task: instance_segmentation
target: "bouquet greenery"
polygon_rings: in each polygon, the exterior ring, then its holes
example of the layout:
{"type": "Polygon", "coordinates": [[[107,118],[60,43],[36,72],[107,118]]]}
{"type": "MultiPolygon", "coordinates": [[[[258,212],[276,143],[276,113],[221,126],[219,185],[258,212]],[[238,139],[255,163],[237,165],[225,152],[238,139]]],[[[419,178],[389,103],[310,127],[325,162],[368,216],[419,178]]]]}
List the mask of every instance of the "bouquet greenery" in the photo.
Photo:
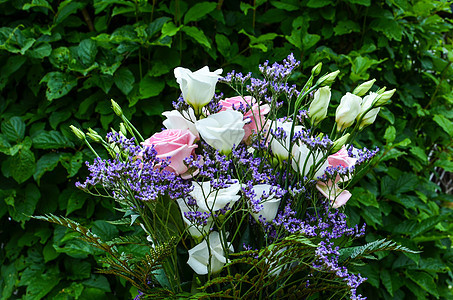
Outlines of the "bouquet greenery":
{"type": "Polygon", "coordinates": [[[145,140],[122,112],[121,107],[112,100],[113,110],[123,121],[118,131],[113,130],[104,138],[91,129],[86,133],[72,126],[73,131],[96,153],[87,138],[101,143],[110,155],[110,160],[98,156],[92,164],[88,163],[90,176],[77,186],[88,193],[113,199],[118,202],[125,217],[111,223],[136,227],[132,234],[106,242],[81,225],[69,219],[50,215],[39,218],[67,226],[80,233],[83,239],[106,252],[104,273],[117,275],[130,281],[140,291],[136,299],[157,298],[208,298],[261,299],[341,298],[347,295],[352,299],[365,299],[356,290],[365,279],[354,271],[354,266],[373,256],[374,252],[386,250],[411,251],[390,241],[378,240],[362,246],[353,246],[353,240],[365,235],[365,226],[351,225],[342,211],[352,194],[346,189],[363,175],[378,150],[358,149],[354,143],[356,135],[375,120],[381,107],[389,101],[395,90],[387,91],[383,88],[370,93],[375,80],[367,81],[342,97],[335,114],[335,121],[325,125],[331,98],[331,86],[340,71],[320,76],[321,63],[313,68],[309,79],[302,88],[289,84],[288,79],[300,63],[291,54],[281,64],[265,62],[260,68],[262,76],[257,78],[234,71],[221,78],[222,69],[211,72],[207,66],[195,72],[179,67],[174,72],[183,95],[173,103],[176,110],[165,112],[164,130],[145,140]],[[218,81],[230,87],[234,95],[230,98],[214,92],[218,81]]]}

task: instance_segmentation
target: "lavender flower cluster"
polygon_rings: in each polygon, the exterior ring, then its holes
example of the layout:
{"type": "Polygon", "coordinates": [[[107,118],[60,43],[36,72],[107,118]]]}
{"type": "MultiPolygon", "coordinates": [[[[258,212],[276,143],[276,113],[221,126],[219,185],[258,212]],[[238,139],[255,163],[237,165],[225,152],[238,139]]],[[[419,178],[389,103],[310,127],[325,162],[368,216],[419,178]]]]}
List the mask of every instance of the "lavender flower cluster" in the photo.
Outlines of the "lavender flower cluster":
{"type": "Polygon", "coordinates": [[[99,157],[92,164],[86,163],[90,174],[84,183],[77,182],[76,187],[86,191],[98,185],[112,192],[115,199],[128,202],[134,206],[134,200],[145,201],[152,201],[163,195],[168,195],[174,199],[186,194],[191,191],[192,187],[188,182],[183,180],[172,172],[165,170],[170,161],[157,158],[157,153],[153,147],[142,147],[135,144],[134,138],[128,139],[118,133],[109,133],[106,140],[111,143],[111,148],[115,150],[117,153],[115,158],[106,160],[99,157]],[[127,156],[122,155],[121,153],[127,153],[127,156]]]}

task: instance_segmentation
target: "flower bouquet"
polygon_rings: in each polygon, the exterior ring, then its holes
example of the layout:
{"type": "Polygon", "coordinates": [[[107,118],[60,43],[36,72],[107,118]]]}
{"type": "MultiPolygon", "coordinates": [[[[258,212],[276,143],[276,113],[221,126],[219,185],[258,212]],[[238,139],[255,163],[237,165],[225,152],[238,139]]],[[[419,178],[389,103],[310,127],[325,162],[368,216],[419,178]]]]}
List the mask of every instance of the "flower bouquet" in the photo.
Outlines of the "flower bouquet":
{"type": "Polygon", "coordinates": [[[99,272],[117,275],[130,281],[140,291],[136,299],[191,298],[273,299],[340,298],[347,295],[352,299],[365,299],[355,290],[366,279],[354,271],[354,266],[381,250],[412,251],[390,241],[380,240],[361,246],[353,246],[353,240],[365,235],[365,226],[349,225],[342,209],[352,195],[347,189],[353,179],[360,178],[378,150],[357,149],[353,142],[358,132],[373,123],[381,107],[388,102],[395,90],[370,92],[375,80],[367,81],[342,97],[335,114],[335,121],[325,125],[331,96],[331,86],[340,71],[320,76],[321,63],[314,67],[308,80],[302,88],[289,84],[288,79],[300,63],[290,54],[282,63],[260,65],[261,77],[257,78],[232,71],[223,78],[221,69],[211,72],[207,66],[195,72],[179,67],[173,71],[182,91],[181,97],[173,103],[175,110],[164,112],[166,129],[145,140],[124,114],[120,106],[112,100],[113,110],[123,120],[118,131],[113,130],[104,138],[90,128],[87,134],[72,126],[75,134],[95,152],[88,139],[101,143],[110,155],[110,160],[98,155],[93,163],[87,163],[91,175],[82,183],[77,183],[77,187],[89,193],[111,198],[118,202],[124,217],[112,223],[136,227],[135,233],[110,241],[103,241],[88,229],[70,219],[49,215],[38,218],[64,225],[80,233],[83,239],[106,252],[105,261],[107,267],[99,272]],[[219,82],[231,88],[232,98],[214,92],[219,82]],[[328,135],[320,129],[331,126],[328,135]]]}

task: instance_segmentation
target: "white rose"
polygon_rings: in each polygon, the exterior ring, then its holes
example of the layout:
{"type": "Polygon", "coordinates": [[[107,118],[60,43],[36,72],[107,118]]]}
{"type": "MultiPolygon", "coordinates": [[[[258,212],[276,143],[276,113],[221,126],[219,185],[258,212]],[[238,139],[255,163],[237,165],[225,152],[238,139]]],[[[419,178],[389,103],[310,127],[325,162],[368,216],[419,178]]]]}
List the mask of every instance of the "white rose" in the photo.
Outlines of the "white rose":
{"type": "Polygon", "coordinates": [[[193,109],[189,107],[189,112],[183,112],[183,114],[176,110],[166,111],[162,113],[167,119],[163,121],[163,125],[168,129],[186,129],[192,132],[195,136],[199,137],[198,131],[197,131],[194,123],[196,120],[193,109]]]}
{"type": "Polygon", "coordinates": [[[238,180],[234,180],[233,184],[226,188],[216,189],[211,189],[211,182],[193,182],[193,189],[190,194],[197,202],[197,204],[201,211],[211,212],[212,211],[216,211],[225,207],[229,203],[238,201],[240,199],[240,195],[236,195],[240,192],[241,186],[238,180]]]}
{"type": "Polygon", "coordinates": [[[336,113],[336,121],[338,130],[340,131],[349,127],[353,124],[357,116],[360,112],[360,110],[362,99],[358,96],[355,95],[348,92],[348,93],[341,98],[340,104],[337,108],[336,113]]]}
{"type": "MultiPolygon", "coordinates": [[[[298,172],[303,176],[307,176],[311,168],[316,166],[323,159],[323,155],[322,151],[313,151],[308,148],[305,144],[300,144],[293,153],[294,158],[292,162],[292,166],[294,170],[298,172]]],[[[327,158],[325,158],[321,165],[317,167],[314,176],[315,179],[323,175],[325,171],[329,164],[327,158]]]]}
{"type": "Polygon", "coordinates": [[[194,108],[196,112],[198,112],[213,99],[215,91],[215,87],[222,72],[222,68],[210,73],[210,69],[206,66],[199,70],[194,72],[192,72],[188,69],[180,67],[175,68],[174,73],[183,95],[184,100],[194,108]]]}
{"type": "Polygon", "coordinates": [[[207,224],[203,226],[195,223],[193,223],[185,217],[184,213],[189,212],[194,210],[188,207],[183,199],[177,199],[177,202],[179,206],[181,213],[183,221],[185,222],[188,227],[189,234],[193,237],[196,238],[200,238],[208,234],[209,233],[214,221],[213,221],[212,217],[208,218],[207,223],[207,224]]]}
{"type": "Polygon", "coordinates": [[[268,197],[259,201],[261,206],[262,204],[262,209],[258,213],[252,212],[252,215],[258,222],[260,217],[268,222],[272,221],[276,217],[281,199],[280,198],[276,198],[274,194],[270,194],[270,189],[271,191],[272,186],[267,184],[261,184],[253,186],[253,190],[256,196],[255,196],[254,200],[259,200],[265,193],[268,197]]]}
{"type": "Polygon", "coordinates": [[[238,145],[242,140],[245,134],[245,132],[243,128],[247,121],[243,121],[243,116],[240,112],[232,110],[227,110],[211,115],[204,119],[195,122],[195,126],[204,141],[223,154],[227,154],[231,153],[233,149],[233,145],[238,145]]]}
{"type": "MultiPolygon", "coordinates": [[[[290,147],[291,141],[291,137],[290,135],[293,122],[284,122],[276,121],[276,127],[272,126],[273,129],[278,128],[282,128],[286,134],[286,138],[282,140],[280,139],[276,139],[275,137],[271,137],[271,148],[273,153],[281,160],[288,160],[288,152],[290,147]]],[[[299,125],[294,127],[294,134],[302,130],[304,127],[299,125]]],[[[297,146],[294,144],[292,151],[296,151],[297,146]]]]}
{"type": "MultiPolygon", "coordinates": [[[[227,261],[222,244],[221,238],[219,233],[214,231],[209,234],[208,239],[204,239],[202,242],[188,251],[189,255],[188,264],[198,275],[204,275],[209,273],[213,274],[219,272],[227,261]],[[208,271],[208,265],[210,268],[208,271]],[[207,240],[210,242],[208,244],[207,240]]],[[[233,252],[234,250],[231,244],[229,246],[229,251],[233,252]]]]}

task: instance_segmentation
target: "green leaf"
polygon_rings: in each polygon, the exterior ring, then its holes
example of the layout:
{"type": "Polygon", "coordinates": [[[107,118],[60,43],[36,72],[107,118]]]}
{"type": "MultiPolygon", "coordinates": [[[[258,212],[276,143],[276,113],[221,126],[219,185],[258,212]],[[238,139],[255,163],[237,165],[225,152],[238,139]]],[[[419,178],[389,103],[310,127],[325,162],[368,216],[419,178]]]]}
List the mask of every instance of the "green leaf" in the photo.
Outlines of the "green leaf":
{"type": "Polygon", "coordinates": [[[33,143],[33,147],[37,149],[47,149],[64,148],[73,147],[74,145],[70,140],[57,131],[41,131],[32,138],[33,143]]]}
{"type": "Polygon", "coordinates": [[[216,2],[200,2],[191,7],[187,12],[184,17],[184,24],[186,24],[189,22],[197,21],[201,19],[206,15],[213,11],[216,8],[217,4],[216,2]]]}
{"type": "Polygon", "coordinates": [[[192,26],[184,26],[182,29],[185,33],[199,43],[199,44],[204,46],[208,48],[209,49],[211,49],[211,46],[209,41],[202,30],[192,26]]]}
{"type": "Polygon", "coordinates": [[[36,206],[41,196],[40,190],[33,183],[29,183],[25,188],[18,192],[14,200],[14,207],[8,206],[8,210],[10,215],[14,220],[23,224],[31,218],[28,217],[34,214],[36,206]]]}
{"type": "Polygon", "coordinates": [[[23,139],[25,134],[25,123],[20,117],[14,116],[16,117],[12,117],[7,121],[3,121],[1,125],[2,132],[5,137],[10,141],[18,141],[23,139]]]}
{"type": "Polygon", "coordinates": [[[412,146],[409,150],[412,154],[424,162],[428,162],[428,157],[423,149],[417,146],[412,146]]]}
{"type": "Polygon", "coordinates": [[[35,163],[35,157],[33,152],[29,150],[21,150],[14,156],[10,158],[10,166],[12,166],[11,175],[16,181],[20,184],[24,182],[32,176],[36,168],[35,163]]]}
{"type": "Polygon", "coordinates": [[[221,34],[216,34],[215,39],[217,47],[217,50],[225,57],[229,57],[230,55],[231,42],[230,41],[225,35],[221,34]]]}
{"type": "Polygon", "coordinates": [[[396,136],[396,131],[395,127],[391,126],[388,126],[386,130],[384,135],[384,139],[388,142],[386,143],[391,143],[395,140],[396,136]]]}
{"type": "Polygon", "coordinates": [[[86,39],[82,41],[81,41],[78,47],[77,48],[77,52],[78,58],[83,65],[87,66],[91,66],[94,62],[97,52],[97,48],[96,43],[94,40],[90,39],[86,39]]]}
{"type": "Polygon", "coordinates": [[[410,232],[411,238],[413,238],[431,229],[438,224],[452,216],[451,215],[446,214],[448,215],[438,215],[432,216],[420,222],[421,223],[416,225],[412,228],[410,232]]]}
{"type": "Polygon", "coordinates": [[[316,8],[320,8],[326,6],[333,3],[332,2],[331,0],[309,0],[307,4],[307,7],[316,8]]]}
{"type": "Polygon", "coordinates": [[[158,18],[151,23],[150,23],[146,29],[146,34],[147,32],[148,37],[151,37],[158,32],[161,31],[165,23],[172,19],[168,17],[161,17],[159,18],[158,18]]]}
{"type": "Polygon", "coordinates": [[[360,32],[360,28],[359,24],[351,20],[342,20],[337,23],[338,24],[334,27],[334,31],[336,36],[341,35],[348,34],[352,32],[360,32]]]}
{"type": "Polygon", "coordinates": [[[49,9],[53,12],[53,9],[49,3],[45,0],[32,0],[32,2],[30,3],[25,3],[22,8],[24,10],[29,10],[30,8],[37,7],[43,7],[49,9]]]}
{"type": "Polygon", "coordinates": [[[119,232],[116,226],[108,223],[108,222],[102,220],[98,220],[93,222],[93,226],[91,227],[91,231],[105,241],[109,241],[118,236],[119,232]]]}
{"type": "MultiPolygon", "coordinates": [[[[355,4],[357,4],[365,6],[370,6],[371,4],[371,0],[346,0],[349,2],[355,4]]],[[[393,297],[393,294],[392,295],[393,297]]]]}
{"type": "Polygon", "coordinates": [[[34,178],[37,183],[40,184],[40,180],[43,175],[47,172],[51,171],[57,166],[59,161],[60,155],[56,153],[48,153],[44,155],[37,161],[36,168],[36,169],[33,175],[34,178]]]}
{"type": "Polygon", "coordinates": [[[435,116],[434,114],[433,120],[446,132],[451,136],[449,137],[453,137],[453,122],[448,119],[445,116],[437,114],[435,116]]]}
{"type": "Polygon", "coordinates": [[[273,6],[279,9],[289,11],[295,11],[300,9],[298,1],[293,1],[293,3],[284,2],[282,1],[270,1],[273,6]]]}
{"type": "Polygon", "coordinates": [[[68,173],[68,178],[75,176],[77,174],[83,163],[83,157],[82,152],[77,152],[73,155],[68,153],[61,154],[59,160],[61,163],[63,167],[65,167],[68,173]]]}
{"type": "Polygon", "coordinates": [[[1,300],[11,299],[12,294],[16,288],[16,282],[19,278],[18,273],[15,266],[15,263],[8,264],[10,265],[3,264],[1,268],[1,274],[3,289],[0,289],[1,293],[1,300]]]}
{"type": "Polygon", "coordinates": [[[161,31],[163,36],[173,36],[181,29],[182,25],[178,27],[172,22],[168,22],[164,24],[161,31]]]}
{"type": "Polygon", "coordinates": [[[49,122],[52,128],[55,129],[57,128],[58,124],[65,121],[70,118],[72,114],[71,111],[67,110],[64,110],[60,111],[55,111],[51,114],[49,118],[49,122]]]}
{"type": "Polygon", "coordinates": [[[392,19],[383,18],[379,18],[373,20],[370,25],[370,28],[374,30],[374,31],[381,32],[387,37],[392,40],[401,41],[403,34],[403,29],[396,20],[392,19]]]}
{"type": "Polygon", "coordinates": [[[74,191],[70,196],[68,200],[66,211],[66,216],[67,216],[74,211],[78,210],[78,209],[82,208],[85,202],[88,198],[88,194],[82,191],[78,190],[74,190],[74,191]]]}
{"type": "Polygon", "coordinates": [[[102,74],[93,74],[93,76],[91,78],[95,84],[103,90],[105,94],[108,94],[114,82],[114,77],[110,75],[102,74]]]}
{"type": "Polygon", "coordinates": [[[27,51],[26,54],[27,56],[38,59],[42,59],[51,55],[52,51],[52,48],[50,44],[48,43],[43,43],[38,46],[34,47],[34,48],[27,51]]]}
{"type": "Polygon", "coordinates": [[[123,92],[123,94],[127,95],[132,91],[134,82],[135,82],[135,78],[133,74],[128,68],[124,67],[123,67],[114,73],[114,82],[117,87],[123,92]]]}
{"type": "Polygon", "coordinates": [[[37,299],[41,299],[51,291],[58,284],[61,279],[61,275],[58,270],[56,266],[48,268],[45,268],[43,264],[38,264],[40,265],[33,264],[26,269],[22,274],[21,279],[18,285],[21,286],[26,286],[26,295],[21,299],[28,300],[37,299]]]}
{"type": "Polygon", "coordinates": [[[11,75],[17,71],[25,62],[27,58],[21,55],[14,55],[9,57],[5,65],[1,68],[0,77],[0,92],[5,87],[7,83],[10,76],[11,75]]]}
{"type": "Polygon", "coordinates": [[[11,144],[9,142],[3,134],[0,134],[0,152],[1,152],[7,155],[14,155],[11,152],[10,147],[11,149],[11,144]]]}
{"type": "Polygon", "coordinates": [[[91,279],[83,281],[83,283],[85,286],[99,289],[105,292],[111,292],[110,284],[109,283],[105,276],[99,275],[92,275],[91,279]]]}
{"type": "Polygon", "coordinates": [[[46,96],[48,100],[52,100],[60,98],[65,95],[69,93],[77,84],[77,78],[71,75],[66,73],[56,72],[50,72],[45,75],[39,83],[47,82],[46,96]]]}
{"type": "Polygon", "coordinates": [[[392,278],[390,272],[386,269],[382,269],[380,272],[380,278],[384,286],[391,296],[393,297],[394,294],[393,293],[392,278]]]}
{"type": "Polygon", "coordinates": [[[424,290],[437,298],[439,298],[439,293],[438,295],[437,287],[432,276],[427,273],[422,271],[418,271],[408,270],[406,273],[408,277],[418,285],[424,290]]]}
{"type": "Polygon", "coordinates": [[[161,80],[157,78],[151,77],[147,75],[140,82],[140,89],[139,87],[140,94],[142,99],[147,98],[153,97],[159,95],[162,91],[164,89],[165,85],[164,81],[161,80]]]}
{"type": "Polygon", "coordinates": [[[54,20],[55,24],[58,24],[65,20],[69,15],[73,14],[79,10],[79,9],[84,7],[86,5],[85,4],[71,0],[66,0],[62,2],[61,2],[54,20]]]}

